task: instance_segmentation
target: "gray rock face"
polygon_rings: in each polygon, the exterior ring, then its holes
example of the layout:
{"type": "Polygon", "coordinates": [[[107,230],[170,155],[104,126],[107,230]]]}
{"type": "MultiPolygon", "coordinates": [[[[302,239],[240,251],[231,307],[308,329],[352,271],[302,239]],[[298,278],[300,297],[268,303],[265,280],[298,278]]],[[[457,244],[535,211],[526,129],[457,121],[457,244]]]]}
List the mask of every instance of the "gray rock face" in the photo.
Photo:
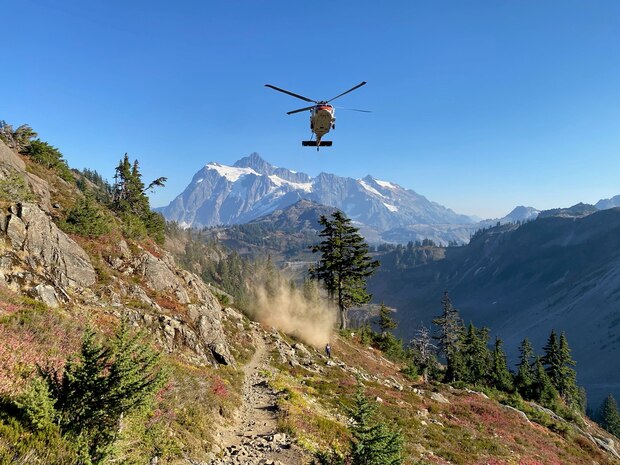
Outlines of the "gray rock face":
{"type": "Polygon", "coordinates": [[[235,365],[235,359],[230,353],[228,343],[222,327],[222,314],[221,307],[215,307],[207,303],[189,305],[189,317],[181,316],[171,316],[160,313],[154,313],[130,308],[126,308],[122,311],[135,323],[139,326],[145,327],[157,335],[161,343],[170,353],[184,348],[188,349],[194,354],[193,361],[200,364],[212,364],[235,365]]]}
{"type": "Polygon", "coordinates": [[[119,246],[121,255],[106,260],[116,270],[127,276],[136,275],[144,278],[145,288],[160,293],[171,293],[180,304],[186,305],[187,311],[177,315],[167,315],[163,309],[147,295],[144,289],[136,285],[127,286],[120,280],[115,283],[115,289],[104,287],[100,297],[118,305],[124,297],[139,303],[140,309],[125,307],[124,311],[134,323],[148,328],[156,334],[164,346],[171,352],[186,348],[192,350],[196,362],[229,365],[235,365],[235,360],[230,352],[222,321],[229,317],[235,320],[243,318],[232,309],[225,312],[207,285],[197,276],[187,271],[177,268],[172,257],[165,251],[159,258],[144,250],[133,256],[126,245],[122,242],[119,246]]]}
{"type": "Polygon", "coordinates": [[[173,270],[164,260],[157,258],[148,252],[144,252],[138,259],[136,271],[146,279],[147,284],[151,289],[159,291],[172,291],[180,303],[185,304],[189,303],[190,299],[188,293],[183,287],[183,283],[173,270]]]}
{"type": "Polygon", "coordinates": [[[0,223],[0,233],[6,236],[13,251],[24,255],[25,262],[57,286],[73,288],[90,286],[96,282],[96,274],[88,256],[83,249],[58,228],[44,212],[36,204],[13,204],[0,223]]]}
{"type": "Polygon", "coordinates": [[[12,150],[5,144],[0,139],[0,165],[5,165],[10,167],[17,171],[21,172],[25,171],[25,164],[23,160],[12,150]]]}

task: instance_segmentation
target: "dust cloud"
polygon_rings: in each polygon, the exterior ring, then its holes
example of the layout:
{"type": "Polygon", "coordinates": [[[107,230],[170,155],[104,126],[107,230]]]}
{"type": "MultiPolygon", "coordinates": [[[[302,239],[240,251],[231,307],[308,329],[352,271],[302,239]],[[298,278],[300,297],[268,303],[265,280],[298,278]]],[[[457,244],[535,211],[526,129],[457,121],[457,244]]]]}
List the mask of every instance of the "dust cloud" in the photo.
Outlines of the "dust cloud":
{"type": "Polygon", "coordinates": [[[304,342],[317,348],[321,348],[330,341],[336,320],[336,309],[329,305],[317,295],[309,296],[307,292],[303,292],[287,283],[280,283],[276,285],[263,286],[256,286],[253,291],[254,299],[251,312],[254,319],[266,325],[271,326],[304,342]]]}

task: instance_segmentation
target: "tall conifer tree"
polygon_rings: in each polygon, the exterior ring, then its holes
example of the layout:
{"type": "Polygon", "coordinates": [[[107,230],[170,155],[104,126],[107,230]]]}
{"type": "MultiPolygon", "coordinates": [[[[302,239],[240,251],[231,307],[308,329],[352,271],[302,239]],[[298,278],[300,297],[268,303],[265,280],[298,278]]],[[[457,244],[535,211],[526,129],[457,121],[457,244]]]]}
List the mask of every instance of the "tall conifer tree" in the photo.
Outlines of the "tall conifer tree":
{"type": "Polygon", "coordinates": [[[534,377],[531,389],[531,398],[546,407],[553,409],[556,405],[556,401],[559,395],[544,367],[541,357],[537,357],[534,367],[534,377]]]}
{"type": "Polygon", "coordinates": [[[445,291],[441,301],[442,307],[442,313],[431,322],[438,327],[437,333],[434,337],[438,342],[438,350],[446,357],[447,364],[446,380],[453,381],[458,370],[460,353],[459,352],[459,341],[464,328],[457,309],[453,305],[447,291],[445,291]]]}
{"type": "Polygon", "coordinates": [[[347,312],[352,305],[359,305],[369,302],[372,296],[366,291],[366,279],[371,276],[379,265],[378,261],[370,258],[368,246],[356,228],[351,225],[351,220],[345,216],[343,212],[337,210],[332,214],[330,219],[322,215],[319,222],[324,228],[319,234],[322,239],[321,243],[310,248],[313,253],[320,252],[322,256],[316,266],[310,270],[311,276],[323,282],[331,298],[337,303],[340,314],[340,329],[346,329],[348,325],[347,312]]]}
{"type": "Polygon", "coordinates": [[[491,374],[492,381],[495,387],[500,390],[509,392],[513,390],[513,379],[512,375],[508,369],[506,360],[506,356],[502,348],[503,341],[496,337],[493,355],[492,353],[493,366],[491,374]]]}
{"type": "Polygon", "coordinates": [[[455,380],[461,380],[473,384],[486,384],[489,378],[492,366],[491,363],[491,355],[487,346],[488,340],[488,328],[476,328],[471,322],[462,336],[460,345],[461,355],[461,363],[458,370],[455,374],[455,380]]]}
{"type": "Polygon", "coordinates": [[[531,398],[532,396],[531,391],[534,380],[534,371],[532,366],[533,358],[533,348],[529,340],[525,338],[519,347],[520,357],[517,374],[515,378],[515,386],[521,395],[526,398],[531,398]]]}
{"type": "Polygon", "coordinates": [[[556,389],[560,386],[562,374],[562,360],[558,338],[555,330],[552,330],[546,344],[543,348],[544,354],[541,361],[545,367],[545,371],[556,389]]]}
{"type": "Polygon", "coordinates": [[[616,400],[610,393],[603,402],[599,411],[599,415],[601,426],[606,430],[620,439],[620,414],[616,400]]]}
{"type": "Polygon", "coordinates": [[[576,371],[572,368],[577,364],[572,358],[570,348],[564,332],[562,332],[559,341],[559,353],[560,371],[559,382],[557,386],[555,386],[561,396],[567,404],[572,405],[578,404],[581,402],[579,390],[576,381],[576,371]]]}
{"type": "Polygon", "coordinates": [[[398,326],[396,321],[392,318],[390,310],[383,302],[380,307],[379,316],[379,325],[383,336],[384,335],[391,330],[396,328],[398,326]]]}

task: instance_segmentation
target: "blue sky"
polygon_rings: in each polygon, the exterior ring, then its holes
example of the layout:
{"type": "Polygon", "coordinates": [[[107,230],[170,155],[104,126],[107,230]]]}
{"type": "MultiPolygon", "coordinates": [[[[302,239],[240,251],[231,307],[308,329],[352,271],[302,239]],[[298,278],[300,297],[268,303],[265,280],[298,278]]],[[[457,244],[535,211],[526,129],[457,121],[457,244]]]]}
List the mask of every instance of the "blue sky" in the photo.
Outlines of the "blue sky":
{"type": "Polygon", "coordinates": [[[368,174],[400,184],[461,213],[497,218],[521,203],[542,209],[591,202],[620,193],[620,1],[533,1],[312,1],[96,1],[20,0],[3,4],[0,118],[16,125],[28,123],[46,140],[60,148],[71,167],[95,169],[110,179],[115,165],[125,152],[140,162],[145,181],[167,175],[169,185],[152,196],[153,206],[165,205],[185,188],[194,173],[210,160],[230,164],[255,150],[273,164],[315,175],[322,171],[359,178],[368,174]],[[310,134],[307,114],[288,116],[284,113],[305,103],[263,87],[270,83],[316,99],[330,98],[363,80],[369,84],[337,101],[339,105],[374,110],[371,114],[337,111],[337,130],[330,134],[335,146],[318,152],[300,145],[310,134]]]}

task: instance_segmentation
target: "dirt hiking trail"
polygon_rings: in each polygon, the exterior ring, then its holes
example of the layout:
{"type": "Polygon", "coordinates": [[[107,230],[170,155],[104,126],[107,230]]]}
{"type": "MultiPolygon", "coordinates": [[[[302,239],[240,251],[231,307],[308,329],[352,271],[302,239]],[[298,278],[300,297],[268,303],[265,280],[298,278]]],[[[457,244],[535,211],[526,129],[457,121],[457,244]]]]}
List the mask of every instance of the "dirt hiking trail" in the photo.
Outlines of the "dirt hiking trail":
{"type": "Polygon", "coordinates": [[[222,430],[218,433],[223,457],[214,459],[209,464],[214,465],[242,464],[247,465],[301,465],[309,462],[309,458],[291,440],[290,436],[277,432],[277,394],[269,387],[267,375],[273,370],[269,364],[269,335],[261,328],[253,325],[253,337],[256,350],[250,362],[243,367],[244,379],[242,395],[242,403],[233,424],[222,430]]]}

